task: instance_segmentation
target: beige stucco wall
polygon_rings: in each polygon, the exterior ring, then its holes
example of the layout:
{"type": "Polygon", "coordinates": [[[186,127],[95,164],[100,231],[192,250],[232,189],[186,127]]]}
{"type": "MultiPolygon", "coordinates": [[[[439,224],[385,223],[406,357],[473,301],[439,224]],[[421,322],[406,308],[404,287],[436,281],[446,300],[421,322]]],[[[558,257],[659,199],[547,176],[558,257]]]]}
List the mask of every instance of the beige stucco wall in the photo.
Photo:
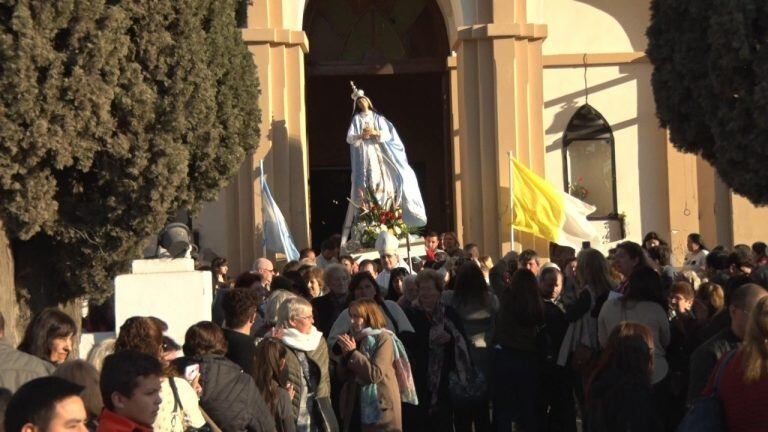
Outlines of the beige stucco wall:
{"type": "Polygon", "coordinates": [[[732,193],[731,199],[732,207],[733,239],[733,243],[736,244],[742,243],[750,245],[756,241],[768,241],[768,212],[768,208],[764,207],[755,207],[746,198],[732,193]]]}
{"type": "Polygon", "coordinates": [[[530,19],[547,24],[549,29],[548,36],[543,48],[543,55],[585,53],[607,53],[644,51],[646,45],[645,30],[650,17],[648,0],[619,1],[615,0],[528,0],[528,14],[530,19]]]}

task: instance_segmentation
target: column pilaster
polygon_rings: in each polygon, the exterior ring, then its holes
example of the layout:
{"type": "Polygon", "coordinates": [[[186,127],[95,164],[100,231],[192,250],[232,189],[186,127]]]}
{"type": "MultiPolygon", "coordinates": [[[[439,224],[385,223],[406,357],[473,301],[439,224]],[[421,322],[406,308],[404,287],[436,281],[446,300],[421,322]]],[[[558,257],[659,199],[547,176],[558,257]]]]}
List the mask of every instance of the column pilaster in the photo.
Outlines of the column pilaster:
{"type": "Polygon", "coordinates": [[[462,222],[465,240],[480,243],[483,250],[492,256],[501,256],[512,248],[534,248],[545,257],[548,253],[547,242],[522,233],[515,233],[515,246],[511,242],[511,218],[508,152],[512,154],[540,175],[544,175],[544,157],[542,116],[543,102],[541,43],[546,36],[546,26],[510,21],[516,19],[524,20],[524,6],[500,1],[495,10],[493,23],[459,27],[455,49],[458,54],[459,117],[461,126],[460,145],[463,207],[462,222]]]}

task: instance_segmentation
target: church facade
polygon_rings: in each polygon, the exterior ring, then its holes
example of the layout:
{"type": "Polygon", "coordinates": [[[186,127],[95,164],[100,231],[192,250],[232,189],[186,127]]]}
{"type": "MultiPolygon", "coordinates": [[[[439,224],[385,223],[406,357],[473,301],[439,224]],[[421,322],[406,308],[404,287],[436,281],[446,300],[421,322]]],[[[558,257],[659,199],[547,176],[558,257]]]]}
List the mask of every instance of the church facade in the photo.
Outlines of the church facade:
{"type": "Polygon", "coordinates": [[[226,255],[234,273],[249,269],[255,258],[264,255],[261,221],[260,160],[264,161],[266,179],[299,248],[319,244],[329,233],[340,232],[349,188],[349,153],[344,140],[351,112],[349,81],[354,80],[399,129],[425,198],[430,229],[456,232],[462,242],[473,242],[494,259],[511,249],[534,248],[544,257],[553,252],[548,241],[511,230],[509,155],[514,156],[555,185],[598,207],[593,220],[603,239],[600,248],[605,249],[623,238],[640,242],[645,232],[654,231],[671,241],[676,258],[683,258],[687,234],[699,231],[708,244],[733,245],[768,239],[768,228],[758,222],[768,214],[728,190],[704,160],[675,151],[657,122],[650,80],[652,68],[645,55],[645,30],[650,20],[649,0],[622,2],[603,0],[250,0],[242,24],[243,38],[253,55],[261,86],[261,141],[216,202],[207,204],[193,222],[204,259],[226,255]]]}

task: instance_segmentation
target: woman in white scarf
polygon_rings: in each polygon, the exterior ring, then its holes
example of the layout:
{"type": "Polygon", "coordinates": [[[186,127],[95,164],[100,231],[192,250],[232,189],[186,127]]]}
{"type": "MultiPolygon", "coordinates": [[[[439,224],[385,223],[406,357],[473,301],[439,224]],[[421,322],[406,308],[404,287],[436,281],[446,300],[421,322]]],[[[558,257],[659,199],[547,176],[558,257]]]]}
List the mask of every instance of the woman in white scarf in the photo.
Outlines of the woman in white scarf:
{"type": "Polygon", "coordinates": [[[294,413],[297,420],[297,431],[302,432],[318,431],[331,432],[338,432],[338,424],[331,405],[328,354],[327,344],[322,334],[314,326],[313,310],[311,304],[303,298],[296,297],[286,300],[279,308],[275,335],[288,349],[285,366],[288,380],[296,391],[296,395],[293,400],[294,413]]]}

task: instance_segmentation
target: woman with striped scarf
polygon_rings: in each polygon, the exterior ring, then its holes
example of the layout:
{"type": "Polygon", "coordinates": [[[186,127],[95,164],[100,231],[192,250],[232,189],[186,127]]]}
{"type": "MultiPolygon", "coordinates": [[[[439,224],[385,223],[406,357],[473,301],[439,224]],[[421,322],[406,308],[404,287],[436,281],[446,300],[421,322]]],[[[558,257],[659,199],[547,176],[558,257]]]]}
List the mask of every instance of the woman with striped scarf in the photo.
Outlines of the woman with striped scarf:
{"type": "Polygon", "coordinates": [[[379,305],[373,299],[358,299],[349,306],[351,333],[340,336],[337,343],[342,354],[339,370],[345,380],[340,399],[341,418],[344,420],[343,431],[402,431],[401,401],[406,403],[417,404],[417,399],[407,355],[401,342],[392,332],[386,329],[386,321],[379,305]]]}

